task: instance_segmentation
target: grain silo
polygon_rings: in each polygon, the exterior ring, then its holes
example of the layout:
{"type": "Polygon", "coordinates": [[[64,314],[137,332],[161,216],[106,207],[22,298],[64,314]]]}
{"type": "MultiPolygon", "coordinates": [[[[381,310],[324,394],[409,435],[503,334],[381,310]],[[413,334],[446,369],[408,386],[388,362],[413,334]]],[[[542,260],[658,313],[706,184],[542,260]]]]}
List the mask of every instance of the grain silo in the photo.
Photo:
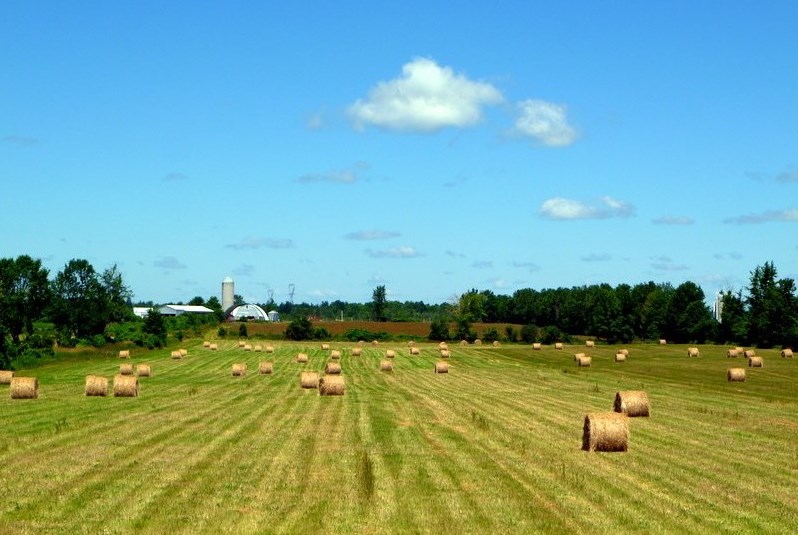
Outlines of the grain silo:
{"type": "Polygon", "coordinates": [[[227,311],[233,306],[234,302],[234,283],[233,279],[229,275],[222,281],[222,289],[221,306],[223,311],[227,311]]]}

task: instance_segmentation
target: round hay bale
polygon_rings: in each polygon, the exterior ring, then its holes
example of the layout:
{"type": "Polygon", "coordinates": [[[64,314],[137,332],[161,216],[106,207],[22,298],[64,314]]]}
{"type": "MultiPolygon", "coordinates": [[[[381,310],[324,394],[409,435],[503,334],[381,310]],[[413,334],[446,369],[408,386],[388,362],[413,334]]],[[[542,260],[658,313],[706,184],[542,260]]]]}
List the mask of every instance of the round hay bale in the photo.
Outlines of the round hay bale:
{"type": "Polygon", "coordinates": [[[171,358],[174,359],[181,359],[182,357],[182,353],[181,355],[180,351],[174,350],[176,351],[171,351],[171,358]]]}
{"type": "Polygon", "coordinates": [[[38,398],[38,380],[34,377],[12,377],[10,384],[10,395],[11,399],[34,399],[38,398]]]}
{"type": "Polygon", "coordinates": [[[301,388],[308,389],[314,389],[318,388],[319,384],[319,374],[316,372],[302,372],[300,376],[300,384],[301,388]]]}
{"type": "Polygon", "coordinates": [[[757,367],[759,368],[763,367],[763,358],[760,356],[750,356],[748,359],[748,366],[751,367],[757,367]]]}
{"type": "Polygon", "coordinates": [[[617,413],[622,413],[630,417],[648,417],[650,414],[649,400],[646,391],[618,391],[615,396],[613,410],[617,413]]]}
{"type": "Polygon", "coordinates": [[[140,364],[136,366],[136,373],[138,377],[151,377],[152,374],[150,365],[144,364],[140,364]]]}
{"type": "Polygon", "coordinates": [[[130,351],[128,350],[120,350],[118,354],[119,358],[126,358],[124,359],[130,358],[130,351]]]}
{"type": "Polygon", "coordinates": [[[371,342],[372,346],[378,346],[379,344],[379,340],[374,340],[371,342]]]}
{"type": "Polygon", "coordinates": [[[744,348],[739,346],[735,348],[737,352],[740,356],[744,354],[744,348]]]}
{"type": "Polygon", "coordinates": [[[384,371],[391,372],[393,371],[393,361],[383,360],[380,364],[380,371],[384,371]]]}
{"type": "Polygon", "coordinates": [[[744,382],[746,379],[746,370],[743,368],[729,368],[727,371],[727,381],[732,382],[744,382]]]}
{"type": "Polygon", "coordinates": [[[321,345],[321,349],[324,350],[329,350],[330,348],[330,344],[326,343],[322,343],[321,345]]]}
{"type": "Polygon", "coordinates": [[[241,341],[238,342],[238,347],[241,348],[245,347],[246,343],[247,342],[241,341]]]}
{"type": "Polygon", "coordinates": [[[138,397],[139,391],[139,382],[137,377],[130,375],[124,375],[118,374],[114,376],[113,387],[114,397],[138,397]]]}
{"type": "Polygon", "coordinates": [[[410,354],[413,355],[420,355],[420,349],[417,347],[411,347],[410,350],[410,354]]]}
{"type": "Polygon", "coordinates": [[[439,343],[439,349],[443,349],[442,350],[448,349],[448,345],[447,343],[442,341],[442,342],[439,343]]]}
{"type": "Polygon", "coordinates": [[[209,348],[211,344],[209,341],[203,341],[203,347],[205,348],[209,348]]]}
{"type": "Polygon", "coordinates": [[[585,344],[587,348],[588,347],[594,347],[595,345],[595,341],[591,340],[586,340],[585,344]]]}
{"type": "Polygon", "coordinates": [[[450,358],[450,351],[448,350],[441,350],[440,353],[440,357],[443,358],[450,358]]]}
{"type": "Polygon", "coordinates": [[[415,342],[411,340],[409,341],[408,342],[408,347],[412,347],[415,346],[415,342]]]}
{"type": "Polygon", "coordinates": [[[325,396],[337,396],[345,394],[346,386],[344,377],[337,375],[325,375],[319,379],[319,382],[318,386],[320,395],[325,396]]]}
{"type": "Polygon", "coordinates": [[[727,358],[734,358],[738,357],[738,353],[737,349],[730,349],[728,350],[727,351],[727,358]]]}
{"type": "Polygon", "coordinates": [[[182,357],[187,356],[188,352],[188,350],[184,348],[180,348],[179,351],[182,357]]]}
{"type": "Polygon", "coordinates": [[[210,343],[209,349],[214,351],[218,350],[218,344],[214,343],[212,343],[211,345],[210,343]]]}
{"type": "Polygon", "coordinates": [[[273,372],[273,363],[269,361],[262,361],[259,365],[258,373],[261,374],[272,374],[273,372]]]}
{"type": "Polygon", "coordinates": [[[558,350],[562,350],[563,348],[563,343],[559,342],[556,342],[555,345],[555,349],[558,350]]]}
{"type": "Polygon", "coordinates": [[[342,370],[341,369],[341,364],[338,362],[328,362],[325,367],[325,374],[334,375],[340,375],[342,370]]]}
{"type": "Polygon", "coordinates": [[[626,452],[628,448],[629,435],[628,420],[624,415],[613,412],[605,413],[590,413],[585,416],[583,428],[582,450],[592,452],[626,452]]]}
{"type": "Polygon", "coordinates": [[[583,356],[578,359],[577,364],[580,367],[590,367],[592,362],[592,358],[589,356],[583,356]]]}
{"type": "Polygon", "coordinates": [[[250,351],[252,350],[252,346],[249,344],[247,344],[243,347],[244,351],[250,351]]]}
{"type": "Polygon", "coordinates": [[[580,358],[586,357],[586,354],[581,352],[579,353],[575,353],[574,356],[574,362],[578,362],[580,358]]]}
{"type": "Polygon", "coordinates": [[[304,353],[298,353],[296,360],[297,363],[307,363],[308,361],[308,355],[304,353]]]}
{"type": "Polygon", "coordinates": [[[336,359],[336,360],[341,358],[341,352],[338,350],[332,350],[330,354],[330,358],[332,359],[336,359]]]}
{"type": "Polygon", "coordinates": [[[627,348],[626,350],[625,348],[618,351],[624,354],[624,356],[628,357],[629,356],[629,352],[627,348]]]}
{"type": "Polygon", "coordinates": [[[122,375],[133,375],[133,364],[129,364],[125,363],[127,364],[121,364],[119,369],[119,373],[122,375]]]}
{"type": "Polygon", "coordinates": [[[462,346],[468,345],[468,341],[466,340],[461,340],[460,343],[461,347],[462,346]]]}
{"type": "Polygon", "coordinates": [[[447,373],[448,373],[449,369],[449,366],[447,362],[441,361],[439,361],[435,363],[434,370],[436,374],[447,373]]]}
{"type": "Polygon", "coordinates": [[[362,354],[362,349],[358,347],[356,348],[352,348],[351,353],[352,356],[361,356],[362,354]]]}
{"type": "Polygon", "coordinates": [[[475,344],[473,345],[482,345],[482,340],[480,339],[475,339],[473,343],[475,344]]]}
{"type": "Polygon", "coordinates": [[[495,341],[493,341],[492,346],[495,347],[500,347],[501,345],[501,343],[497,340],[495,341]]]}
{"type": "Polygon", "coordinates": [[[257,344],[255,346],[254,344],[253,351],[256,352],[261,352],[263,351],[263,347],[261,345],[257,344]]]}
{"type": "Polygon", "coordinates": [[[108,390],[108,380],[106,377],[93,375],[86,376],[84,392],[86,396],[98,396],[103,397],[107,396],[108,390]]]}
{"type": "Polygon", "coordinates": [[[667,345],[667,340],[665,339],[659,339],[659,345],[667,345]]]}
{"type": "Polygon", "coordinates": [[[532,345],[532,349],[535,350],[542,350],[542,344],[540,343],[533,343],[532,345]]]}
{"type": "Polygon", "coordinates": [[[268,353],[272,353],[276,350],[275,349],[272,345],[266,345],[265,348],[265,352],[268,353]]]}
{"type": "Polygon", "coordinates": [[[365,345],[365,341],[364,340],[360,340],[356,343],[361,347],[365,345]]]}
{"type": "Polygon", "coordinates": [[[744,357],[749,359],[752,357],[756,356],[756,354],[755,350],[751,349],[749,349],[744,351],[744,357]]]}
{"type": "Polygon", "coordinates": [[[14,375],[14,371],[4,370],[0,370],[0,384],[5,385],[10,385],[12,379],[14,375]]]}
{"type": "Polygon", "coordinates": [[[617,352],[614,358],[615,362],[625,362],[627,357],[621,352],[617,352]]]}
{"type": "Polygon", "coordinates": [[[793,352],[791,348],[785,348],[781,350],[781,357],[784,358],[793,358],[793,352]]]}
{"type": "Polygon", "coordinates": [[[689,347],[687,351],[688,351],[688,357],[699,357],[700,353],[698,348],[696,347],[689,347]]]}
{"type": "Polygon", "coordinates": [[[393,350],[387,350],[386,353],[386,358],[395,358],[396,354],[397,353],[393,350]]]}
{"type": "Polygon", "coordinates": [[[245,363],[234,363],[232,366],[232,376],[237,376],[235,377],[244,376],[246,373],[246,368],[247,368],[245,363]]]}

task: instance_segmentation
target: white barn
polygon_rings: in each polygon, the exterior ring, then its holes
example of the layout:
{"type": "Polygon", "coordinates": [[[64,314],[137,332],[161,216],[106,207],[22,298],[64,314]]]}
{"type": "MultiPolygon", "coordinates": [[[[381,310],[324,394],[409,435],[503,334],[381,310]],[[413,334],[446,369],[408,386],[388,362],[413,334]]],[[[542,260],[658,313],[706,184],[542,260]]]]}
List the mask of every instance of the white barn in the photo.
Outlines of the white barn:
{"type": "Polygon", "coordinates": [[[203,314],[212,314],[213,310],[204,306],[194,305],[183,305],[169,304],[161,307],[157,310],[163,315],[168,316],[178,316],[186,313],[203,314]]]}

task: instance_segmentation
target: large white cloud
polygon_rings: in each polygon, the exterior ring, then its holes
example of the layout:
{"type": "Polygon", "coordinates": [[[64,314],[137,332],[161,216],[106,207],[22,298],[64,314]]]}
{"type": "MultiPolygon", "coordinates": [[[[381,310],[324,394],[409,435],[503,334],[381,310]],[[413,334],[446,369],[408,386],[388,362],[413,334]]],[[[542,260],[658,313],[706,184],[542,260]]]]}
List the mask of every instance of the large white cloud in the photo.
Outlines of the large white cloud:
{"type": "Polygon", "coordinates": [[[630,204],[623,201],[619,201],[608,196],[604,196],[597,203],[589,204],[575,200],[557,197],[544,201],[539,210],[540,215],[549,219],[564,220],[591,219],[603,219],[615,217],[631,217],[634,213],[634,207],[630,204]]]}
{"type": "Polygon", "coordinates": [[[578,137],[578,131],[568,123],[566,107],[541,100],[528,99],[519,103],[518,107],[520,114],[515,124],[515,133],[524,136],[529,137],[546,146],[566,146],[575,142],[578,137]]]}
{"type": "Polygon", "coordinates": [[[388,81],[380,82],[369,91],[367,98],[358,100],[348,108],[348,112],[357,127],[362,128],[368,124],[388,129],[425,132],[434,131],[447,127],[465,127],[473,125],[481,120],[483,106],[498,104],[503,101],[502,93],[489,83],[470,80],[462,74],[455,74],[451,68],[441,66],[431,59],[417,58],[403,66],[401,77],[388,81]]]}

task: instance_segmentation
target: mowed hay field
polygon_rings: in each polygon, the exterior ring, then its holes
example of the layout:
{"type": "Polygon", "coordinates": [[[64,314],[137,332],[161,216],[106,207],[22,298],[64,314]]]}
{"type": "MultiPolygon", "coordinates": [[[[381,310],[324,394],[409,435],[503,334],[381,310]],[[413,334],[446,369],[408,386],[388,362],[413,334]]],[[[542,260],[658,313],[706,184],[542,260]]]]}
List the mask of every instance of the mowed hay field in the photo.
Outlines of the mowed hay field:
{"type": "Polygon", "coordinates": [[[351,356],[352,344],[330,343],[340,351],[345,396],[320,397],[317,390],[299,388],[300,371],[323,372],[329,353],[316,344],[274,343],[274,354],[245,351],[232,341],[220,341],[218,352],[190,343],[183,359],[170,359],[170,351],[133,351],[129,362],[150,364],[153,376],[141,378],[138,398],[86,397],[83,392],[86,375],[114,376],[120,359],[69,362],[16,373],[39,378],[39,399],[12,400],[5,385],[0,385],[0,533],[669,533],[795,533],[798,522],[798,359],[781,359],[776,350],[763,350],[764,368],[748,368],[746,359],[727,359],[725,347],[700,345],[701,357],[687,358],[687,346],[631,345],[627,361],[614,363],[617,346],[567,346],[562,350],[505,344],[501,347],[450,345],[449,374],[436,374],[437,344],[418,344],[420,355],[411,356],[405,344],[365,345],[360,357],[351,356]],[[643,390],[649,395],[651,417],[629,419],[630,438],[627,453],[589,453],[581,450],[583,420],[587,412],[610,411],[618,390],[643,390]],[[728,367],[746,367],[746,382],[726,382],[728,367]],[[395,349],[393,372],[378,371],[387,349],[395,349]],[[592,356],[591,367],[577,367],[572,358],[577,351],[592,356]],[[274,361],[273,374],[260,376],[257,365],[263,360],[274,361]],[[233,363],[247,364],[245,376],[232,377],[233,363]],[[308,363],[294,362],[298,352],[308,353],[308,363]]]}

